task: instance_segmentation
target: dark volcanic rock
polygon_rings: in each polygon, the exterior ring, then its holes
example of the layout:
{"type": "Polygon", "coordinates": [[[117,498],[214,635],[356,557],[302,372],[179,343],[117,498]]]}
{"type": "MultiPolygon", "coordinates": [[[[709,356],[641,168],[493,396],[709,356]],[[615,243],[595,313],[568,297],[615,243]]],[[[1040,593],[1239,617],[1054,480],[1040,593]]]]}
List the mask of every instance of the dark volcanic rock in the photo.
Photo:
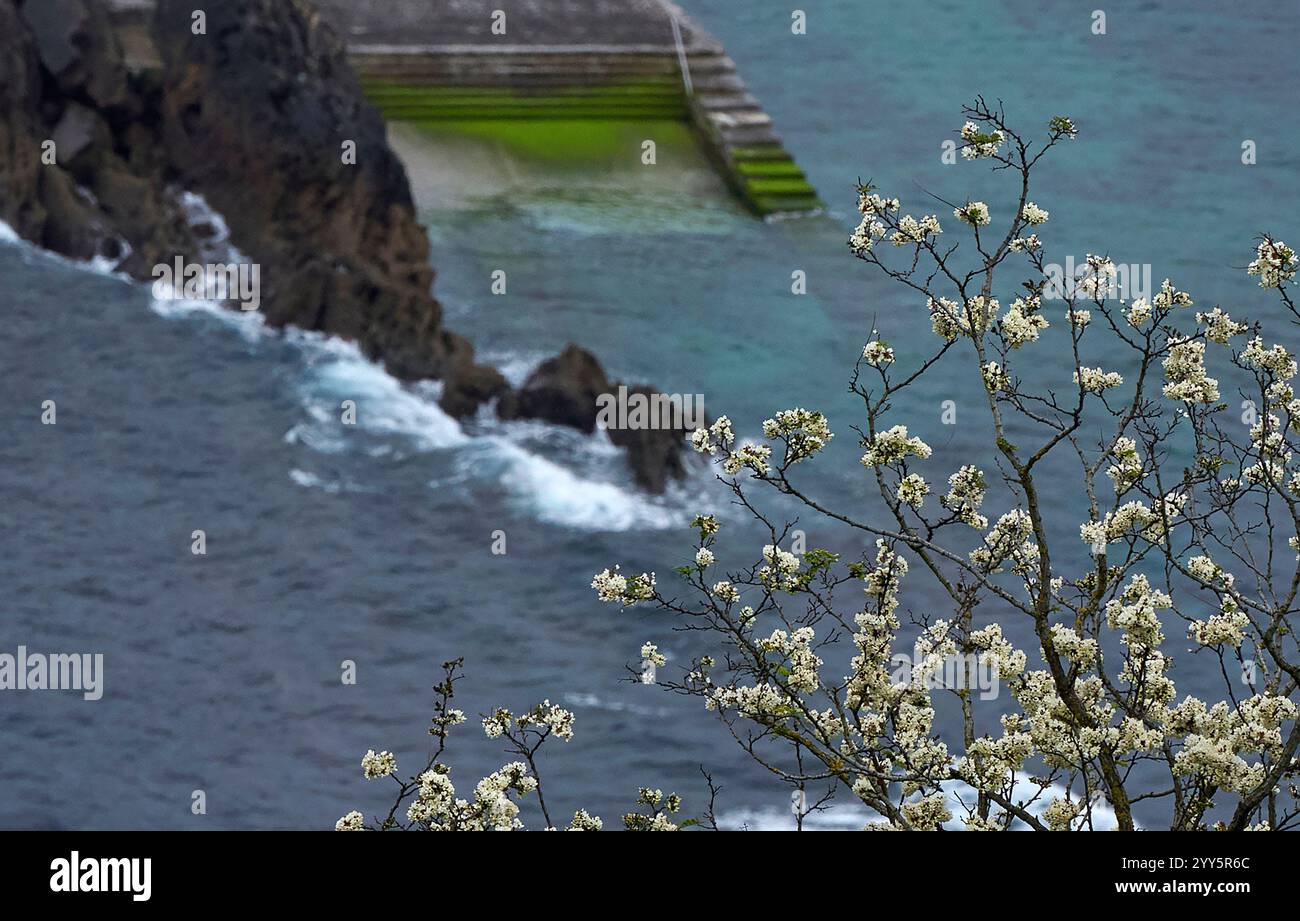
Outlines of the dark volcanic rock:
{"type": "Polygon", "coordinates": [[[23,237],[37,241],[41,239],[46,219],[46,210],[40,200],[40,147],[42,130],[38,108],[41,97],[41,77],[35,43],[12,0],[0,0],[0,146],[0,217],[23,237]]]}
{"type": "MultiPolygon", "coordinates": [[[[663,493],[670,478],[679,479],[685,475],[683,440],[687,434],[686,429],[656,428],[633,429],[627,428],[608,428],[607,433],[612,443],[626,450],[628,461],[638,485],[645,490],[655,493],[663,493]]],[[[658,392],[654,388],[641,386],[630,388],[629,393],[653,395],[658,392]]]]}
{"type": "MultiPolygon", "coordinates": [[[[25,239],[77,259],[106,255],[137,279],[150,280],[158,263],[208,261],[214,227],[192,226],[178,196],[181,190],[199,192],[227,220],[232,244],[260,266],[262,311],[268,323],[320,330],[352,340],[400,379],[442,378],[442,408],[464,418],[494,399],[501,418],[535,418],[593,433],[597,420],[597,397],[615,390],[595,357],[574,345],[539,366],[516,394],[497,370],[477,362],[467,340],[443,327],[441,307],[433,297],[428,238],[416,215],[404,169],[387,143],[384,124],[365,100],[339,40],[307,0],[229,0],[205,5],[206,31],[195,36],[190,0],[159,0],[152,31],[164,62],[163,73],[129,72],[102,0],[0,0],[0,217],[25,239]],[[53,140],[56,162],[42,162],[42,144],[53,140]]],[[[624,447],[638,484],[656,493],[683,470],[681,431],[610,430],[611,441],[624,447]]]]}
{"type": "Polygon", "coordinates": [[[596,400],[598,396],[611,391],[611,386],[599,362],[590,352],[571,343],[557,356],[545,361],[529,376],[512,401],[500,410],[505,418],[533,418],[573,427],[590,433],[595,430],[598,411],[596,400]]]}
{"type": "Polygon", "coordinates": [[[77,188],[71,177],[61,169],[45,168],[39,174],[39,192],[45,214],[39,242],[43,247],[79,260],[88,260],[101,252],[112,235],[93,206],[77,188]]]}
{"type": "Polygon", "coordinates": [[[36,42],[41,62],[63,95],[86,100],[100,107],[116,106],[126,102],[127,78],[121,51],[106,8],[97,0],[24,0],[21,13],[29,25],[36,42]]]}
{"type": "MultiPolygon", "coordinates": [[[[137,124],[140,106],[104,9],[97,0],[30,0],[20,5],[13,0],[0,0],[0,216],[25,238],[77,260],[99,255],[117,258],[128,245],[131,257],[117,267],[145,279],[154,264],[188,252],[192,242],[182,212],[166,191],[162,170],[127,164],[114,151],[121,139],[114,135],[114,125],[137,124]],[[52,162],[45,162],[43,144],[52,140],[52,162]]],[[[149,135],[138,142],[156,147],[159,139],[149,135]]]]}
{"type": "MultiPolygon", "coordinates": [[[[591,432],[596,429],[599,413],[597,398],[604,394],[613,394],[617,387],[609,381],[601,365],[591,353],[571,343],[559,355],[543,362],[529,377],[517,393],[507,395],[498,404],[498,413],[504,418],[534,418],[591,432]]],[[[683,441],[686,429],[610,427],[606,431],[612,443],[625,449],[637,484],[650,492],[662,493],[670,478],[684,477],[683,441]]],[[[628,394],[657,394],[652,387],[630,387],[628,394]]]]}
{"type": "Polygon", "coordinates": [[[269,323],[321,330],[356,340],[370,357],[384,362],[390,372],[404,379],[439,377],[466,362],[465,340],[443,334],[440,305],[432,297],[427,235],[417,221],[404,169],[388,146],[383,121],[365,100],[337,36],[305,0],[232,0],[207,6],[206,34],[192,34],[190,0],[160,0],[154,22],[155,40],[164,60],[165,148],[185,187],[199,191],[228,221],[233,242],[262,266],[264,312],[269,323]],[[355,165],[344,162],[344,144],[355,144],[355,165]]]}
{"type": "Polygon", "coordinates": [[[509,398],[512,390],[503,375],[496,369],[490,366],[466,361],[446,375],[440,406],[448,414],[458,417],[471,416],[480,405],[499,398],[509,398]]]}

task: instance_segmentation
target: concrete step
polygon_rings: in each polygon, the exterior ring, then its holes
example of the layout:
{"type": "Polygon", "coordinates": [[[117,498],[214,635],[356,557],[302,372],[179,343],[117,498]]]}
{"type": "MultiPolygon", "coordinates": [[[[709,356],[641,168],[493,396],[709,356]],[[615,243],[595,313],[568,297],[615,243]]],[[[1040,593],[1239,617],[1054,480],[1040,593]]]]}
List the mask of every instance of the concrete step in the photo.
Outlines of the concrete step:
{"type": "Polygon", "coordinates": [[[502,107],[487,109],[446,109],[413,107],[397,110],[382,109],[381,113],[389,121],[422,121],[526,119],[543,120],[583,119],[598,120],[662,120],[681,121],[685,108],[668,106],[580,107],[568,107],[561,109],[538,107],[502,107]]]}
{"type": "Polygon", "coordinates": [[[773,159],[769,160],[738,161],[733,163],[733,167],[740,176],[746,181],[761,179],[805,179],[805,173],[790,159],[773,159]]]}
{"type": "MultiPolygon", "coordinates": [[[[552,55],[539,57],[524,55],[432,55],[416,54],[388,55],[354,55],[349,58],[359,73],[370,78],[386,76],[401,78],[420,76],[436,79],[461,77],[467,75],[518,75],[563,76],[573,79],[588,75],[608,77],[643,75],[680,76],[680,65],[675,55],[659,55],[644,57],[627,56],[575,55],[564,56],[552,55]]],[[[704,69],[700,74],[707,75],[726,72],[704,69]]]]}
{"type": "Polygon", "coordinates": [[[742,80],[734,73],[701,74],[698,78],[693,78],[693,84],[697,93],[721,92],[746,92],[747,88],[742,80]]]}
{"type": "Polygon", "coordinates": [[[780,143],[767,143],[748,145],[729,145],[723,149],[730,163],[737,164],[748,162],[790,161],[790,156],[780,143]]]}
{"type": "Polygon", "coordinates": [[[756,110],[760,108],[758,101],[747,92],[710,92],[706,93],[696,93],[694,101],[697,106],[706,111],[737,111],[756,110]]]}
{"type": "Polygon", "coordinates": [[[721,132],[721,140],[726,147],[766,145],[771,144],[780,144],[780,137],[769,124],[742,126],[724,128],[721,132]]]}
{"type": "Polygon", "coordinates": [[[529,100],[540,100],[562,106],[566,100],[608,100],[612,103],[626,102],[630,103],[651,101],[684,104],[685,98],[681,86],[637,84],[577,87],[572,86],[552,87],[454,86],[418,87],[395,89],[385,86],[364,86],[365,93],[372,102],[379,105],[400,105],[411,104],[479,106],[519,102],[530,104],[529,100]]]}
{"type": "Polygon", "coordinates": [[[706,117],[711,126],[716,130],[724,133],[729,130],[748,127],[770,126],[772,122],[771,117],[761,110],[747,109],[745,110],[720,110],[707,112],[706,117]]]}
{"type": "Polygon", "coordinates": [[[773,196],[762,196],[755,199],[750,204],[763,215],[784,214],[799,214],[817,211],[824,209],[824,203],[815,195],[773,196]]]}

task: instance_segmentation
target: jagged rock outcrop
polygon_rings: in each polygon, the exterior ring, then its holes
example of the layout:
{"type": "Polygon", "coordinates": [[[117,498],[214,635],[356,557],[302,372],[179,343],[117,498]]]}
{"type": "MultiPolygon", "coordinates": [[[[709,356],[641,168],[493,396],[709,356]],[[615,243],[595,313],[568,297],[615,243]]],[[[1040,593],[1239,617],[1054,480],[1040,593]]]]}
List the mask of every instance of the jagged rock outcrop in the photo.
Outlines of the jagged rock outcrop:
{"type": "Polygon", "coordinates": [[[100,255],[121,260],[120,269],[145,279],[152,265],[188,251],[194,244],[181,209],[168,191],[163,161],[153,156],[123,155],[129,150],[148,150],[159,142],[147,116],[150,94],[148,80],[128,75],[104,8],[95,0],[0,0],[0,216],[22,236],[47,248],[78,260],[100,255]]]}
{"type": "MultiPolygon", "coordinates": [[[[191,225],[179,192],[198,192],[227,220],[232,244],[260,266],[262,313],[269,324],[323,331],[355,342],[399,378],[443,380],[442,408],[460,418],[495,400],[502,418],[537,418],[593,432],[597,396],[612,389],[595,357],[573,346],[538,369],[517,394],[497,370],[475,361],[471,343],[443,326],[441,307],[433,296],[428,237],[418,222],[404,168],[387,143],[384,123],[364,98],[340,41],[308,0],[228,0],[203,6],[204,28],[195,34],[195,5],[187,0],[159,0],[153,19],[154,42],[163,59],[162,73],[128,71],[102,0],[0,0],[0,217],[26,239],[76,259],[107,256],[135,278],[152,281],[154,266],[180,258],[200,263],[209,229],[191,225]],[[53,141],[54,162],[42,161],[43,145],[53,141]]],[[[656,493],[681,472],[681,432],[609,432],[625,448],[638,483],[656,493]]]]}
{"type": "MultiPolygon", "coordinates": [[[[527,379],[517,393],[507,395],[498,402],[498,414],[503,418],[535,418],[593,433],[599,422],[598,397],[614,395],[620,385],[610,382],[595,356],[571,342],[560,354],[543,362],[527,379]]],[[[663,492],[670,478],[681,478],[685,473],[681,444],[687,429],[654,427],[638,428],[609,426],[606,431],[612,443],[625,449],[638,486],[651,492],[663,492]]],[[[647,386],[628,387],[628,395],[653,396],[658,392],[647,386]]]]}
{"type": "Polygon", "coordinates": [[[543,362],[531,373],[517,393],[498,403],[498,414],[503,418],[535,418],[591,432],[595,431],[598,412],[597,399],[600,395],[612,392],[612,386],[599,362],[590,352],[570,343],[560,354],[543,362]]]}
{"type": "Polygon", "coordinates": [[[366,101],[335,33],[305,0],[232,0],[208,6],[204,34],[193,33],[194,4],[186,0],[160,0],[154,19],[154,38],[163,60],[162,114],[167,155],[183,186],[199,191],[227,219],[233,241],[262,264],[264,312],[269,323],[330,332],[358,342],[370,357],[383,361],[390,372],[404,379],[447,377],[466,372],[473,363],[470,343],[443,328],[440,306],[430,293],[433,279],[426,233],[417,221],[404,169],[387,144],[384,123],[366,101]]]}

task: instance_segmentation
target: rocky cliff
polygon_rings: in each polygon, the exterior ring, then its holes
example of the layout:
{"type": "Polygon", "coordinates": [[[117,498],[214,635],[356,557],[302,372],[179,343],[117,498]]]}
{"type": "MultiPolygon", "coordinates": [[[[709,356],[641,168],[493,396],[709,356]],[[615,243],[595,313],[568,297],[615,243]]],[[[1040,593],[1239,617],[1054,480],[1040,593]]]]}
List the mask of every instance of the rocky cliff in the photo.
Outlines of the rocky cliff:
{"type": "MultiPolygon", "coordinates": [[[[180,257],[201,262],[205,227],[189,224],[178,193],[196,192],[225,217],[233,244],[261,267],[262,311],[268,324],[318,330],[350,339],[399,378],[443,380],[442,407],[455,416],[469,416],[494,399],[502,417],[538,418],[591,431],[595,413],[592,386],[611,388],[596,358],[574,346],[545,364],[515,394],[497,370],[475,362],[471,343],[443,326],[441,308],[433,295],[428,238],[416,217],[404,169],[387,144],[383,121],[364,99],[340,41],[307,0],[230,0],[205,6],[203,29],[196,29],[194,3],[160,0],[153,21],[154,42],[162,57],[162,72],[129,72],[101,0],[0,0],[0,217],[28,240],[73,258],[107,257],[135,278],[150,280],[155,265],[180,257]]],[[[682,431],[610,432],[624,447],[639,486],[661,492],[671,476],[681,476],[682,431]]]]}

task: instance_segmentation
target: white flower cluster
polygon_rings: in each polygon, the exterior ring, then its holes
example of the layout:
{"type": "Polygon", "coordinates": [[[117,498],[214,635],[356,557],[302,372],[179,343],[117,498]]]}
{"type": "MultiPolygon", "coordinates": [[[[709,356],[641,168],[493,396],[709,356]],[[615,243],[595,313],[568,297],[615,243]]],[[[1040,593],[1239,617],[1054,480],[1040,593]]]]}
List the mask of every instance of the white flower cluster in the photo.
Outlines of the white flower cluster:
{"type": "MultiPolygon", "coordinates": [[[[999,519],[983,538],[983,546],[970,551],[969,558],[973,566],[984,571],[991,571],[1004,561],[1021,551],[1021,547],[1033,533],[1031,517],[1024,510],[1014,509],[1002,515],[999,519]]],[[[1036,554],[1037,547],[1036,543],[1028,553],[1036,554]]]]}
{"type": "Polygon", "coordinates": [[[715,688],[705,703],[706,709],[733,710],[746,717],[760,722],[788,717],[797,711],[797,707],[786,693],[775,685],[765,682],[754,685],[740,685],[715,688]]]}
{"type": "Polygon", "coordinates": [[[653,832],[676,831],[680,828],[670,820],[669,816],[678,812],[681,807],[681,798],[675,793],[665,797],[660,789],[641,788],[638,797],[638,805],[647,806],[651,811],[649,815],[633,812],[624,815],[623,820],[626,829],[632,831],[648,831],[653,832]]]}
{"type": "Polygon", "coordinates": [[[1095,639],[1082,637],[1078,632],[1062,624],[1053,624],[1051,628],[1052,645],[1054,650],[1068,660],[1085,668],[1091,667],[1096,661],[1098,656],[1098,644],[1095,639]]]}
{"type": "Polygon", "coordinates": [[[530,711],[519,716],[517,722],[520,728],[543,727],[559,738],[567,742],[573,738],[574,713],[552,703],[548,700],[544,700],[530,711]]]}
{"type": "Polygon", "coordinates": [[[1150,321],[1152,316],[1152,304],[1145,298],[1136,298],[1129,306],[1126,316],[1127,321],[1133,328],[1140,328],[1150,321]]]}
{"type": "Polygon", "coordinates": [[[1222,579],[1224,584],[1230,588],[1235,583],[1235,577],[1225,571],[1208,556],[1200,555],[1188,559],[1187,568],[1192,576],[1209,585],[1214,585],[1216,581],[1222,579]]]}
{"type": "Polygon", "coordinates": [[[1035,294],[1025,298],[1017,298],[1011,302],[1006,312],[1001,319],[1001,333],[1008,346],[1017,349],[1028,343],[1037,341],[1042,330],[1049,327],[1048,321],[1039,312],[1041,305],[1041,297],[1035,294]]]}
{"type": "Polygon", "coordinates": [[[867,467],[878,467],[899,462],[909,456],[925,459],[931,456],[932,450],[923,440],[915,436],[909,436],[907,426],[899,424],[886,431],[875,433],[869,442],[863,443],[868,449],[861,459],[861,463],[867,467]]]}
{"type": "Polygon", "coordinates": [[[1022,218],[1028,224],[1036,226],[1046,223],[1049,217],[1049,212],[1039,207],[1033,202],[1026,202],[1022,210],[1022,218]]]}
{"type": "Polygon", "coordinates": [[[1143,463],[1135,441],[1127,436],[1119,436],[1108,453],[1117,462],[1108,468],[1107,475],[1112,479],[1117,496],[1124,494],[1142,479],[1143,463]]]}
{"type": "Polygon", "coordinates": [[[823,449],[833,437],[823,413],[797,408],[778,412],[773,418],[763,421],[763,436],[769,440],[782,440],[786,446],[784,464],[793,464],[811,458],[823,449]]]}
{"type": "Polygon", "coordinates": [[[1258,462],[1242,470],[1242,479],[1250,483],[1263,484],[1279,484],[1286,479],[1286,466],[1293,457],[1281,428],[1281,423],[1278,417],[1269,413],[1252,426],[1249,433],[1251,441],[1257,452],[1258,462]]]}
{"type": "Polygon", "coordinates": [[[709,428],[698,428],[693,431],[691,437],[692,445],[697,452],[711,454],[720,451],[724,452],[729,450],[734,442],[734,435],[729,417],[722,415],[709,428]]]}
{"type": "Polygon", "coordinates": [[[1193,621],[1189,628],[1189,637],[1201,645],[1206,646],[1230,645],[1235,648],[1240,647],[1250,623],[1249,618],[1230,597],[1224,597],[1220,612],[1204,620],[1193,621]]]}
{"type": "Polygon", "coordinates": [[[712,587],[711,591],[712,595],[724,604],[732,604],[738,602],[740,598],[739,592],[731,582],[727,580],[722,580],[715,583],[712,587]]]}
{"type": "Polygon", "coordinates": [[[1011,384],[1010,377],[997,361],[989,361],[981,367],[981,373],[986,389],[991,393],[1005,392],[1010,390],[1011,384]]]}
{"type": "Polygon", "coordinates": [[[929,494],[930,487],[923,477],[918,474],[910,474],[900,480],[896,490],[896,496],[898,501],[916,510],[920,510],[923,504],[925,496],[929,494]]]}
{"type": "Polygon", "coordinates": [[[898,199],[885,199],[867,189],[862,189],[859,196],[858,209],[863,216],[862,220],[851,236],[849,242],[851,250],[856,254],[862,254],[871,250],[877,241],[884,237],[889,230],[882,220],[891,211],[896,212],[900,205],[898,199]]]}
{"type": "Polygon", "coordinates": [[[897,594],[901,586],[902,578],[908,573],[908,565],[905,559],[891,548],[883,539],[877,539],[876,543],[877,553],[874,567],[866,574],[864,593],[876,600],[879,610],[890,615],[898,606],[897,594]]]}
{"type": "Polygon", "coordinates": [[[891,237],[891,243],[895,246],[918,245],[926,242],[927,238],[943,233],[936,215],[928,215],[918,220],[909,214],[903,216],[898,222],[897,229],[891,237]]]}
{"type": "Polygon", "coordinates": [[[766,445],[744,444],[734,452],[728,455],[721,464],[723,471],[729,475],[734,475],[747,468],[751,470],[758,476],[766,476],[770,471],[771,447],[766,445]]]}
{"type": "Polygon", "coordinates": [[[1259,786],[1266,774],[1263,763],[1249,764],[1240,756],[1258,752],[1274,760],[1283,754],[1284,748],[1280,727],[1285,721],[1296,719],[1297,707],[1288,698],[1262,694],[1242,701],[1234,712],[1223,702],[1208,708],[1203,701],[1190,697],[1168,712],[1168,729],[1187,735],[1182,749],[1175,757],[1175,769],[1179,774],[1200,779],[1203,784],[1217,786],[1232,792],[1244,793],[1259,786]]]}
{"type": "Polygon", "coordinates": [[[361,812],[354,810],[342,817],[336,822],[335,831],[360,831],[364,830],[364,818],[361,812]]]}
{"type": "Polygon", "coordinates": [[[1009,242],[1008,247],[1010,251],[1019,253],[1026,252],[1031,252],[1040,248],[1041,244],[1036,234],[1031,234],[1026,237],[1018,237],[1014,238],[1009,242]]]}
{"type": "Polygon", "coordinates": [[[395,757],[391,752],[385,751],[377,753],[373,750],[369,750],[363,757],[362,762],[363,773],[366,779],[375,779],[392,775],[396,769],[396,762],[395,757]]]}
{"type": "Polygon", "coordinates": [[[965,143],[961,150],[962,158],[969,160],[991,157],[996,155],[1004,139],[1002,132],[997,130],[986,132],[973,122],[967,121],[963,126],[960,133],[962,138],[965,143]]]}
{"type": "Polygon", "coordinates": [[[1112,512],[1107,513],[1102,521],[1091,521],[1080,524],[1081,539],[1091,546],[1096,553],[1101,553],[1108,542],[1119,540],[1134,533],[1140,533],[1144,539],[1153,543],[1163,542],[1167,523],[1171,523],[1180,514],[1187,501],[1187,493],[1171,492],[1162,499],[1158,508],[1154,509],[1137,500],[1125,503],[1112,512]]]}
{"type": "Polygon", "coordinates": [[[612,570],[607,568],[594,576],[591,585],[596,591],[600,601],[607,603],[617,603],[624,607],[629,607],[654,597],[656,585],[656,575],[652,572],[630,577],[622,576],[617,565],[612,570]]]}
{"type": "Polygon", "coordinates": [[[1188,293],[1176,289],[1168,278],[1162,281],[1161,290],[1153,297],[1153,306],[1160,310],[1167,310],[1177,307],[1183,307],[1192,306],[1194,302],[1188,293]]]}
{"type": "Polygon", "coordinates": [[[723,415],[707,429],[696,429],[691,436],[692,445],[697,452],[709,455],[724,455],[720,466],[727,475],[734,475],[749,467],[757,476],[765,476],[770,472],[769,462],[771,455],[771,448],[765,445],[745,444],[735,450],[731,450],[735,440],[729,418],[723,415]]]}
{"type": "Polygon", "coordinates": [[[987,204],[981,201],[968,201],[967,203],[954,209],[954,216],[963,222],[973,227],[985,226],[989,224],[991,219],[987,204]]]}
{"type": "Polygon", "coordinates": [[[965,465],[949,477],[949,492],[940,499],[942,506],[957,515],[962,522],[981,530],[988,526],[987,518],[979,513],[987,487],[983,472],[973,465],[965,465]]]}
{"type": "Polygon", "coordinates": [[[760,641],[758,645],[764,652],[777,654],[788,663],[787,683],[791,689],[797,692],[810,693],[816,691],[820,684],[818,672],[824,662],[813,652],[812,646],[815,636],[813,628],[804,626],[790,633],[777,629],[767,638],[760,641]]]}
{"type": "Polygon", "coordinates": [[[894,362],[895,358],[894,350],[882,341],[874,340],[866,345],[863,350],[862,357],[869,364],[878,368],[882,368],[894,362]]]}
{"type": "Polygon", "coordinates": [[[1108,626],[1123,633],[1122,641],[1131,648],[1138,646],[1153,648],[1158,647],[1163,640],[1162,626],[1157,611],[1171,609],[1172,603],[1170,596],[1152,587],[1146,574],[1135,574],[1117,598],[1108,601],[1105,608],[1108,626]]]}
{"type": "Polygon", "coordinates": [[[1216,402],[1219,398],[1218,381],[1208,376],[1204,365],[1205,342],[1197,340],[1176,340],[1170,342],[1170,352],[1163,363],[1166,380],[1163,390],[1164,395],[1171,400],[1193,403],[1207,404],[1216,402]]]}
{"type": "Polygon", "coordinates": [[[1073,375],[1074,383],[1086,392],[1101,394],[1106,390],[1121,386],[1124,382],[1122,376],[1116,372],[1109,372],[1102,369],[1081,366],[1073,375]]]}
{"type": "Polygon", "coordinates": [[[592,816],[585,810],[580,809],[576,811],[567,831],[601,831],[603,828],[603,821],[597,816],[592,816]]]}
{"type": "Polygon", "coordinates": [[[1051,831],[1064,831],[1071,830],[1076,819],[1080,818],[1086,811],[1086,803],[1083,799],[1074,800],[1067,796],[1053,799],[1043,811],[1042,818],[1051,831]]]}
{"type": "Polygon", "coordinates": [[[641,657],[643,661],[648,661],[657,667],[661,667],[665,666],[667,661],[665,656],[661,653],[655,644],[647,642],[641,648],[641,657]]]}
{"type": "Polygon", "coordinates": [[[799,573],[801,566],[800,560],[792,553],[785,551],[774,545],[765,545],[762,554],[765,564],[758,572],[759,579],[762,585],[770,590],[795,591],[801,584],[799,573]]]}
{"type": "MultiPolygon", "coordinates": [[[[1270,348],[1265,347],[1262,338],[1257,336],[1248,343],[1241,356],[1244,363],[1281,381],[1289,381],[1297,375],[1297,362],[1281,344],[1275,344],[1270,348]]],[[[1291,399],[1288,395],[1285,399],[1291,399]]]]}
{"type": "Polygon", "coordinates": [[[491,739],[498,738],[509,733],[513,728],[551,733],[567,742],[573,738],[574,713],[545,700],[528,711],[515,716],[507,708],[498,708],[482,720],[485,735],[491,739]]]}
{"type": "Polygon", "coordinates": [[[1077,283],[1077,289],[1083,296],[1099,300],[1105,299],[1113,290],[1118,271],[1116,265],[1107,257],[1087,253],[1086,266],[1077,283]]]}
{"type": "Polygon", "coordinates": [[[961,336],[974,338],[985,331],[999,308],[998,299],[977,296],[966,301],[964,310],[955,302],[946,298],[929,298],[927,305],[930,315],[932,328],[936,335],[950,342],[961,336]]]}
{"type": "Polygon", "coordinates": [[[1259,286],[1266,288],[1277,288],[1294,277],[1297,269],[1297,259],[1295,251],[1283,242],[1265,239],[1257,246],[1256,258],[1247,266],[1248,275],[1259,276],[1259,286]]]}
{"type": "Polygon", "coordinates": [[[910,827],[916,830],[935,830],[953,818],[947,804],[947,795],[942,791],[935,791],[916,800],[904,803],[901,810],[904,819],[910,827]]]}
{"type": "Polygon", "coordinates": [[[1221,345],[1228,345],[1231,337],[1241,334],[1249,327],[1235,321],[1217,305],[1213,310],[1207,313],[1198,312],[1195,316],[1197,323],[1206,326],[1206,339],[1221,345]]]}

